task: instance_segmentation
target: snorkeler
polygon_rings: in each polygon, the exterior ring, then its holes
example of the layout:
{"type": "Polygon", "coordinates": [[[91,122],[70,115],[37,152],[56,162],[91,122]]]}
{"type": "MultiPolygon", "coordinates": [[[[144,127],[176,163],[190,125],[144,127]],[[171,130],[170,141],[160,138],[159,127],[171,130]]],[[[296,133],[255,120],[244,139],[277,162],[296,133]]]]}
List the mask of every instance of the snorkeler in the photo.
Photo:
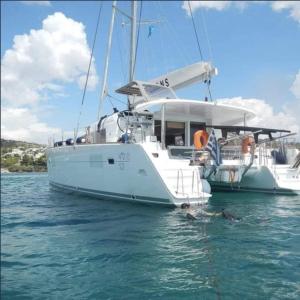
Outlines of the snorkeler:
{"type": "Polygon", "coordinates": [[[218,216],[222,216],[222,217],[231,221],[234,221],[241,220],[241,218],[234,216],[232,213],[225,211],[223,208],[221,212],[208,212],[202,209],[199,211],[193,211],[191,208],[190,204],[186,203],[183,203],[181,206],[182,209],[187,209],[187,213],[186,217],[189,219],[193,220],[197,220],[196,213],[199,215],[199,214],[203,216],[211,216],[213,217],[218,216]]]}
{"type": "Polygon", "coordinates": [[[242,219],[240,218],[235,216],[229,212],[226,212],[223,207],[221,214],[225,219],[227,219],[231,221],[236,221],[236,220],[238,221],[242,219]]]}

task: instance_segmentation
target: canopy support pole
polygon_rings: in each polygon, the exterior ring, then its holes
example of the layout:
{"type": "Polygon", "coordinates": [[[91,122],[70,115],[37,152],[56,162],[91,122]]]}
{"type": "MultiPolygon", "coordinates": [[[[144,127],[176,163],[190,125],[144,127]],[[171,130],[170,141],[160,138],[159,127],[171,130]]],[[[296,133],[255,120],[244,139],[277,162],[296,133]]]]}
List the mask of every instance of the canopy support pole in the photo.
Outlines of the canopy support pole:
{"type": "Polygon", "coordinates": [[[163,104],[161,108],[161,146],[163,150],[166,148],[165,141],[165,122],[166,124],[165,119],[165,105],[167,104],[163,104]]]}

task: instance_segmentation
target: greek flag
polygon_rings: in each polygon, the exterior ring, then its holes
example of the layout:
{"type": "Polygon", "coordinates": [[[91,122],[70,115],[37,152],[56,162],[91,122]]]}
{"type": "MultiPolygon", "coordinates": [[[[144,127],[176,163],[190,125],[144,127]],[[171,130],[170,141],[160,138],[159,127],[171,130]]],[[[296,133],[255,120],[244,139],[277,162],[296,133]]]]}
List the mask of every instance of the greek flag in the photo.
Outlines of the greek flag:
{"type": "Polygon", "coordinates": [[[221,157],[220,148],[217,141],[214,131],[214,129],[213,128],[209,136],[208,141],[208,142],[205,148],[210,154],[214,161],[217,167],[218,166],[221,164],[221,157]]]}

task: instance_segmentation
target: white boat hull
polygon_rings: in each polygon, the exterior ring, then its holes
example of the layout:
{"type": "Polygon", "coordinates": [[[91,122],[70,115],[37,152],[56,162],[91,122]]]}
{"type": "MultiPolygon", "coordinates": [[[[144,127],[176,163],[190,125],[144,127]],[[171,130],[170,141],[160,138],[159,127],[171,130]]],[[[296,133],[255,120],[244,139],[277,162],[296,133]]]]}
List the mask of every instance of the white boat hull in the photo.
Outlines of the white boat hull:
{"type": "Polygon", "coordinates": [[[242,191],[259,192],[277,194],[295,195],[300,194],[300,181],[299,170],[293,170],[287,165],[280,167],[276,167],[274,172],[274,167],[262,166],[253,166],[249,169],[240,182],[235,183],[231,183],[216,181],[209,181],[211,185],[213,191],[221,190],[226,191],[242,191]]]}
{"type": "MultiPolygon", "coordinates": [[[[197,204],[207,202],[210,196],[210,187],[206,181],[202,182],[201,193],[191,192],[183,194],[178,191],[178,178],[176,191],[176,167],[171,177],[166,178],[163,173],[159,168],[160,162],[154,163],[155,158],[151,154],[152,150],[146,151],[142,145],[138,144],[99,144],[68,146],[58,147],[48,149],[48,171],[50,184],[56,187],[78,192],[106,199],[131,201],[170,206],[179,206],[183,203],[197,204]]],[[[157,159],[165,159],[162,156],[157,159]]]]}

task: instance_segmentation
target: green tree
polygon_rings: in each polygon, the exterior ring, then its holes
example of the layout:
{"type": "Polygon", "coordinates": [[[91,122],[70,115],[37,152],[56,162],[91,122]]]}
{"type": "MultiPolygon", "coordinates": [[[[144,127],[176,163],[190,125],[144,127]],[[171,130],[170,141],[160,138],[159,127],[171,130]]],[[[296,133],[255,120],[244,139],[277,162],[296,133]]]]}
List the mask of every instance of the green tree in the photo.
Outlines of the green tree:
{"type": "Polygon", "coordinates": [[[34,161],[34,165],[45,166],[47,165],[46,155],[44,155],[40,157],[34,161]]]}
{"type": "Polygon", "coordinates": [[[7,168],[8,167],[12,166],[16,164],[18,164],[19,160],[19,159],[15,157],[10,156],[6,158],[1,158],[1,164],[2,166],[7,168]]]}
{"type": "Polygon", "coordinates": [[[25,154],[22,159],[21,161],[21,165],[27,166],[32,165],[33,165],[33,163],[34,161],[32,157],[26,154],[25,154]]]}

